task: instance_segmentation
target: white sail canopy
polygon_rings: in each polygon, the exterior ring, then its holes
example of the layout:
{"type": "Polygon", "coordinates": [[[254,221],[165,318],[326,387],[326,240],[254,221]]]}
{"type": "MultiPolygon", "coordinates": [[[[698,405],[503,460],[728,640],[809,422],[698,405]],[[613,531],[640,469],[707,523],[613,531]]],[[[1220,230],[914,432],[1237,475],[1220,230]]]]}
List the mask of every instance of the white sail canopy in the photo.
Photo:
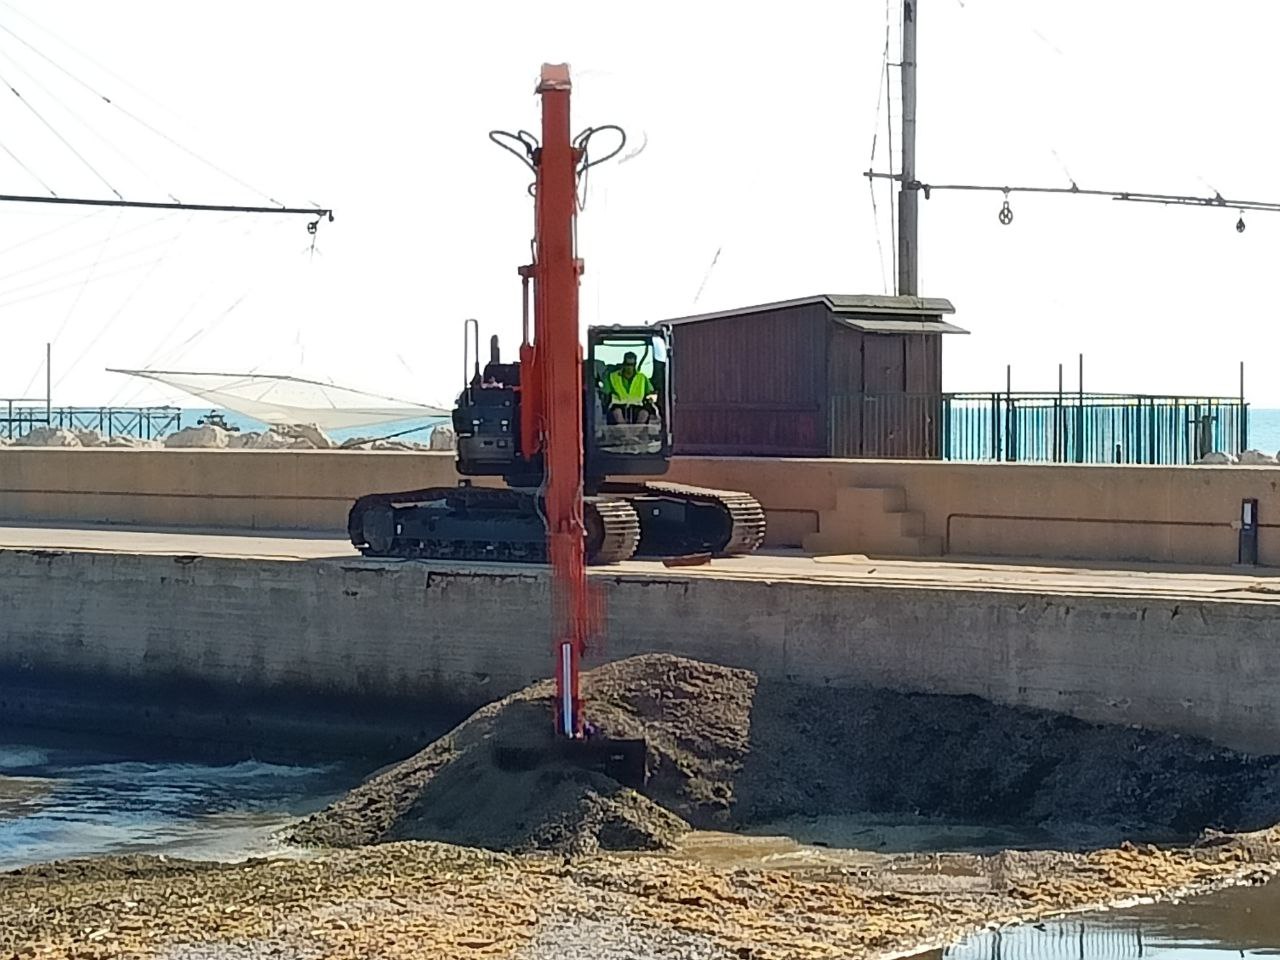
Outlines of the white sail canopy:
{"type": "Polygon", "coordinates": [[[174,371],[108,369],[113,372],[154,380],[202,399],[210,404],[268,424],[314,424],[324,430],[338,430],[411,420],[448,416],[450,411],[438,407],[385,397],[334,385],[295,377],[252,373],[238,374],[174,371]]]}

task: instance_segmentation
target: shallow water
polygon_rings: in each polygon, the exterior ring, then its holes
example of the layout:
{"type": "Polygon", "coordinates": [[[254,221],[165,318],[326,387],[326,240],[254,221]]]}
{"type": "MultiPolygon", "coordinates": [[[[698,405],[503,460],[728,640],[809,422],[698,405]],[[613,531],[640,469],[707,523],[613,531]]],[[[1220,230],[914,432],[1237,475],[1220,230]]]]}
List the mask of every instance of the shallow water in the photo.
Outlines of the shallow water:
{"type": "Polygon", "coordinates": [[[297,818],[316,809],[360,778],[357,772],[338,766],[290,766],[250,761],[222,764],[206,764],[168,760],[124,758],[106,751],[25,744],[0,744],[0,871],[42,861],[94,855],[146,852],[207,859],[234,860],[269,852],[284,852],[273,835],[297,818]]]}
{"type": "MultiPolygon", "coordinates": [[[[95,855],[143,852],[228,861],[269,853],[298,855],[274,839],[279,830],[356,784],[367,771],[336,765],[291,766],[250,761],[225,764],[192,763],[184,760],[123,758],[107,749],[0,743],[0,871],[42,861],[95,855]]],[[[1216,960],[1227,955],[1280,956],[1280,883],[1265,887],[1232,890],[1178,904],[1152,905],[985,933],[946,950],[923,955],[932,960],[1121,960],[1163,956],[1175,960],[1216,960]]],[[[822,866],[856,866],[891,852],[931,850],[987,850],[1001,846],[1054,845],[1041,831],[1020,831],[936,821],[848,817],[772,823],[758,835],[697,833],[686,839],[681,854],[725,866],[794,869],[822,866]]]]}
{"type": "Polygon", "coordinates": [[[1085,828],[1065,826],[1053,831],[1037,827],[1017,827],[969,823],[920,816],[861,814],[787,818],[754,827],[748,832],[755,835],[782,835],[808,846],[878,852],[882,854],[936,852],[994,853],[1004,849],[1037,849],[1100,845],[1085,828]]]}
{"type": "Polygon", "coordinates": [[[1159,956],[1173,960],[1221,960],[1228,956],[1280,956],[1280,883],[1259,887],[1237,888],[1174,904],[1156,904],[983,933],[949,949],[921,955],[928,960],[1137,960],[1159,956]]]}

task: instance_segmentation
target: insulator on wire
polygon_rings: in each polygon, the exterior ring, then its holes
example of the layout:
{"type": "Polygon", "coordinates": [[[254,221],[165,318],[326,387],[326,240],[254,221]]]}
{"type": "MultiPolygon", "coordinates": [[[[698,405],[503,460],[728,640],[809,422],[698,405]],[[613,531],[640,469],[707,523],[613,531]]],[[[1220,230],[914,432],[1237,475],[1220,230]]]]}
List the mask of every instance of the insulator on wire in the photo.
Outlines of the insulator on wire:
{"type": "Polygon", "coordinates": [[[1012,223],[1013,219],[1013,214],[1008,199],[1006,199],[998,215],[999,221],[1002,225],[1008,225],[1012,223]]]}
{"type": "Polygon", "coordinates": [[[1246,226],[1242,214],[1236,222],[1235,228],[1238,233],[1242,233],[1245,232],[1246,226]]]}

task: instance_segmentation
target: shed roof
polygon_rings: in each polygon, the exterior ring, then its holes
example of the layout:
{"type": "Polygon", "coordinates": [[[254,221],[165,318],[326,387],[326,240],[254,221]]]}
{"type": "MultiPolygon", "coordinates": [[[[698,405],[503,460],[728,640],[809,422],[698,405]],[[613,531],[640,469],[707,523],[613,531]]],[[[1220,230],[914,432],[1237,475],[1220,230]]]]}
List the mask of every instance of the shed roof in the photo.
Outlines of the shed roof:
{"type": "Polygon", "coordinates": [[[847,316],[837,314],[831,318],[836,322],[863,332],[887,334],[892,333],[922,333],[933,334],[952,333],[967,334],[968,331],[958,326],[943,321],[918,318],[847,316]]]}
{"type": "Polygon", "coordinates": [[[964,329],[941,320],[942,315],[955,313],[954,306],[946,299],[903,296],[822,294],[803,298],[753,305],[732,309],[672,319],[664,322],[679,325],[719,319],[727,319],[759,313],[815,305],[822,305],[834,321],[861,331],[875,333],[968,333],[964,329]]]}

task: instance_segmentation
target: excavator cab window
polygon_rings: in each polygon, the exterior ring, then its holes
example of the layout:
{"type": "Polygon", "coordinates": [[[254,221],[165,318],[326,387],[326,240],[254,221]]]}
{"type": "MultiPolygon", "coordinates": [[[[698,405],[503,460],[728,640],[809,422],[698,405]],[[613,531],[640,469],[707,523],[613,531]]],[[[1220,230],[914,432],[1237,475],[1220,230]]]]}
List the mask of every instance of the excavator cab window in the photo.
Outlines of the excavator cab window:
{"type": "Polygon", "coordinates": [[[593,409],[594,434],[602,449],[615,453],[650,454],[660,451],[667,408],[667,374],[668,358],[665,339],[660,332],[609,332],[596,330],[592,338],[587,364],[592,394],[588,399],[593,409]],[[635,377],[628,381],[621,380],[628,355],[635,356],[635,377]],[[626,389],[626,395],[618,396],[619,385],[626,389]],[[641,378],[640,384],[632,388],[635,378],[641,378]]]}

